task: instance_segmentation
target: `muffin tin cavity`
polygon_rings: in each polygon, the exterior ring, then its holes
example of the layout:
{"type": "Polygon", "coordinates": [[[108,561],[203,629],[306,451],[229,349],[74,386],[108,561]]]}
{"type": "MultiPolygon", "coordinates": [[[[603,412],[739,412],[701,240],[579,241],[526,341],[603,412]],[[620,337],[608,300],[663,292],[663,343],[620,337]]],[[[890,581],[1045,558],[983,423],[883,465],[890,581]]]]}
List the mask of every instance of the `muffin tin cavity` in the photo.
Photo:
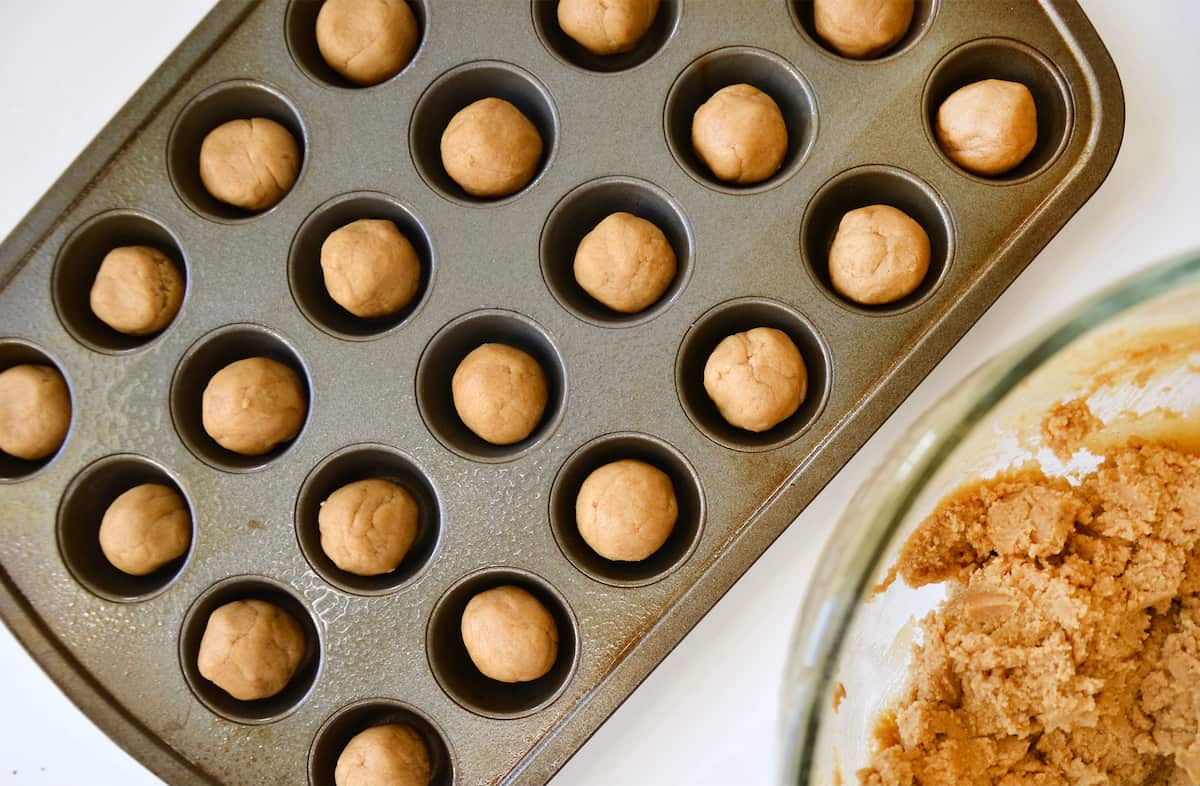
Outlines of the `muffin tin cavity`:
{"type": "Polygon", "coordinates": [[[908,51],[916,45],[934,22],[942,0],[915,0],[912,19],[907,32],[897,43],[877,57],[865,59],[847,58],[825,43],[816,33],[814,21],[814,0],[789,0],[788,5],[794,22],[801,33],[811,44],[837,60],[852,64],[867,64],[887,61],[908,51]]]}
{"type": "Polygon", "coordinates": [[[288,259],[288,274],[291,290],[298,307],[312,323],[329,334],[343,339],[360,340],[375,338],[407,322],[424,304],[431,289],[436,266],[433,244],[428,230],[410,209],[386,194],[371,192],[356,192],[335,197],[317,208],[301,225],[292,243],[288,259]],[[393,314],[375,318],[363,318],[354,315],[334,301],[327,290],[321,265],[321,247],[330,233],[358,219],[384,219],[392,221],[415,249],[421,266],[421,283],[410,304],[393,314]]]}
{"type": "Polygon", "coordinates": [[[559,117],[549,91],[537,78],[519,67],[499,61],[479,61],[460,65],[439,76],[425,91],[416,103],[409,127],[409,145],[415,167],[429,186],[446,199],[463,205],[496,205],[506,203],[535,187],[555,156],[559,134],[559,117]],[[441,137],[449,122],[456,113],[473,102],[490,97],[506,100],[519,109],[536,127],[542,139],[543,149],[538,170],[524,188],[508,196],[492,199],[471,196],[450,177],[443,166],[440,148],[441,137]]]}
{"type": "MultiPolygon", "coordinates": [[[[361,86],[356,85],[339,74],[330,67],[320,52],[316,37],[316,21],[324,0],[291,0],[288,5],[284,22],[287,45],[290,53],[297,66],[308,76],[319,84],[351,90],[369,89],[380,85],[361,86]]],[[[424,45],[429,16],[427,0],[406,0],[417,21],[420,33],[416,48],[410,60],[400,72],[379,84],[387,84],[405,74],[421,54],[424,45]]]]}
{"type": "Polygon", "coordinates": [[[185,680],[197,699],[214,713],[234,722],[253,725],[272,723],[286,717],[306,700],[316,681],[321,667],[322,643],[315,617],[289,586],[268,577],[246,575],[227,578],[211,586],[194,601],[184,616],[179,637],[179,657],[185,680]],[[197,661],[200,645],[210,614],[219,607],[238,600],[261,600],[274,604],[294,617],[303,630],[306,644],[305,653],[292,678],[282,691],[272,697],[250,701],[237,700],[200,674],[197,661]]]}
{"type": "Polygon", "coordinates": [[[1027,181],[1046,170],[1066,147],[1074,125],[1074,107],[1071,91],[1058,67],[1039,51],[1021,42],[1005,38],[982,38],[962,45],[947,54],[932,70],[924,88],[922,103],[926,134],[929,142],[948,165],[965,176],[981,182],[1007,184],[1027,181]],[[970,174],[953,162],[941,151],[934,132],[938,111],[943,101],[956,90],[969,84],[986,79],[998,79],[1022,83],[1031,91],[1037,110],[1037,142],[1026,158],[1014,169],[993,178],[970,174]]]}
{"type": "Polygon", "coordinates": [[[428,750],[431,769],[430,786],[453,786],[455,779],[455,759],[443,732],[432,719],[411,705],[393,699],[371,698],[358,701],[341,708],[326,720],[317,733],[309,753],[308,764],[308,778],[310,786],[331,786],[334,782],[334,775],[339,756],[353,737],[369,728],[387,724],[403,724],[412,728],[423,740],[428,750]]]}
{"type": "Polygon", "coordinates": [[[531,0],[533,24],[541,41],[552,54],[565,63],[589,71],[605,74],[611,74],[632,69],[651,59],[670,42],[678,27],[682,12],[683,0],[661,0],[658,12],[651,26],[635,48],[627,52],[611,55],[597,55],[589,51],[566,34],[560,27],[557,16],[558,3],[551,0],[531,0]]]}
{"type": "Polygon", "coordinates": [[[941,283],[953,260],[956,241],[955,226],[948,206],[931,186],[909,172],[891,166],[869,165],[842,172],[825,183],[809,201],[801,221],[800,244],[805,264],[817,286],[835,302],[857,312],[874,315],[894,314],[913,308],[926,300],[941,283]],[[929,269],[921,284],[909,295],[892,303],[877,305],[862,305],[843,297],[834,290],[830,281],[829,251],[841,220],[848,211],[874,204],[886,204],[901,210],[920,224],[931,241],[929,269]]]}
{"type": "MultiPolygon", "coordinates": [[[[75,424],[76,414],[74,410],[77,402],[70,381],[60,365],[43,350],[29,342],[13,338],[0,338],[0,372],[17,365],[31,364],[49,366],[58,370],[66,382],[72,405],[71,427],[63,441],[63,447],[70,440],[75,424]]],[[[11,481],[22,481],[33,477],[52,462],[63,451],[61,446],[56,452],[41,459],[33,460],[22,459],[0,450],[0,483],[11,481]]]]}
{"type": "Polygon", "coordinates": [[[433,674],[444,691],[461,706],[482,716],[499,719],[516,718],[532,714],[550,705],[565,689],[578,666],[579,654],[579,631],[573,613],[562,595],[544,579],[530,572],[515,568],[492,567],[469,574],[452,585],[433,607],[426,631],[427,654],[433,674]],[[521,683],[503,683],[484,676],[473,664],[462,640],[461,621],[466,605],[477,594],[503,585],[515,585],[529,592],[541,602],[554,618],[559,635],[557,658],[550,672],[537,680],[521,683]]]}
{"type": "Polygon", "coordinates": [[[244,472],[260,469],[287,452],[291,445],[302,438],[314,405],[311,380],[307,368],[292,345],[279,334],[263,326],[252,324],[235,324],[219,328],[203,336],[184,353],[171,380],[170,393],[171,414],[177,434],[191,452],[210,466],[230,472],[244,472]],[[304,425],[293,440],[282,443],[268,453],[256,456],[242,455],[223,448],[204,431],[202,419],[202,394],[213,375],[229,364],[241,359],[261,356],[283,363],[296,372],[305,388],[308,407],[304,425]]]}
{"type": "Polygon", "coordinates": [[[390,592],[409,584],[427,567],[440,542],[442,519],[437,492],[426,474],[406,455],[385,445],[363,444],[344,448],[329,456],[316,466],[302,484],[296,504],[295,521],[300,548],[315,571],[331,584],[347,592],[364,595],[376,595],[390,592]],[[336,490],[349,483],[374,478],[388,480],[400,485],[412,495],[419,508],[418,533],[407,554],[397,569],[391,573],[374,576],[356,575],[339,569],[322,549],[318,519],[321,503],[336,490]]]}
{"type": "MultiPolygon", "coordinates": [[[[176,192],[189,207],[202,216],[216,221],[233,222],[251,219],[272,212],[278,204],[260,212],[251,212],[219,201],[208,192],[200,178],[199,165],[200,149],[206,135],[216,127],[230,120],[263,117],[278,122],[291,133],[300,149],[301,165],[293,191],[299,186],[304,176],[308,154],[308,138],[300,113],[295,104],[275,87],[252,80],[238,79],[216,84],[195,96],[181,111],[171,130],[167,146],[167,169],[176,192]]],[[[280,199],[280,205],[291,194],[280,199]]]]}
{"type": "Polygon", "coordinates": [[[732,194],[745,194],[768,190],[795,174],[810,153],[817,134],[818,114],[815,94],[807,81],[794,66],[777,54],[761,49],[740,46],[714,50],[699,57],[683,70],[669,90],[664,110],[664,124],[667,144],[676,161],[697,181],[715,190],[732,194]],[[778,104],[787,127],[788,143],[786,154],[778,172],[764,181],[746,186],[726,183],[716,178],[694,151],[691,139],[693,117],[697,109],[721,88],[737,83],[747,83],[766,93],[778,104]]]}
{"type": "Polygon", "coordinates": [[[728,301],[713,308],[698,318],[685,335],[677,354],[675,374],[678,397],[685,412],[699,430],[715,442],[729,448],[750,452],[770,450],[784,445],[795,439],[813,423],[824,408],[832,382],[832,360],[828,347],[808,320],[788,305],[767,298],[748,297],[728,301]],[[787,334],[800,350],[806,366],[808,380],[805,398],[794,414],[769,430],[756,433],[735,427],[726,422],[709,397],[703,385],[704,368],[713,349],[727,336],[758,327],[776,328],[787,334]]]}

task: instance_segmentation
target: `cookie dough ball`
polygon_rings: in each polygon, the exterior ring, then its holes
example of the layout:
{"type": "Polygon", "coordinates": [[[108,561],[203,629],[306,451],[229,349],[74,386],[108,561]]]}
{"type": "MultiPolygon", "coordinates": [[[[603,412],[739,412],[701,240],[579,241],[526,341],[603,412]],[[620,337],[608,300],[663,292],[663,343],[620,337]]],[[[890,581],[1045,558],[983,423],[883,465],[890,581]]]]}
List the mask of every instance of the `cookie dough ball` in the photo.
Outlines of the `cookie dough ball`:
{"type": "Polygon", "coordinates": [[[788,146],[787,127],[779,107],[772,97],[749,84],[734,84],[721,89],[698,108],[693,117],[691,137],[694,150],[716,177],[723,181],[743,185],[755,184],[774,175],[782,165],[788,146]]]}
{"type": "Polygon", "coordinates": [[[548,386],[544,371],[533,357],[521,350],[505,344],[485,343],[476,348],[461,361],[452,378],[452,399],[459,417],[468,428],[483,440],[496,445],[514,444],[528,437],[540,422],[548,401],[548,386]]]}
{"type": "Polygon", "coordinates": [[[914,8],[914,0],[815,0],[813,7],[813,21],[818,36],[839,53],[849,58],[866,59],[881,55],[902,39],[911,25],[914,8]]]}
{"type": "Polygon", "coordinates": [[[322,550],[342,570],[356,575],[371,576],[390,573],[400,565],[415,539],[418,531],[418,504],[406,489],[388,480],[369,479],[350,483],[337,489],[321,504],[318,519],[322,550]]]}
{"type": "Polygon", "coordinates": [[[253,357],[236,361],[224,367],[211,378],[203,393],[202,402],[202,421],[205,432],[225,449],[244,455],[261,455],[269,452],[280,443],[293,439],[303,425],[307,412],[306,390],[299,376],[287,365],[265,357],[253,357]]]}
{"type": "Polygon", "coordinates": [[[411,60],[419,39],[419,24],[408,3],[403,0],[325,0],[316,20],[316,40],[322,57],[334,71],[356,85],[367,86],[380,83],[400,72],[411,60]]]}
{"type": "Polygon", "coordinates": [[[376,318],[396,313],[409,304],[418,291],[421,277],[420,261],[413,245],[391,220],[360,219],[333,231],[322,244],[320,258],[325,286],[332,299],[349,312],[361,318],[376,318]]]}
{"type": "Polygon", "coordinates": [[[100,547],[107,560],[120,571],[135,576],[147,575],[186,553],[191,540],[191,517],[185,501],[175,489],[159,483],[146,483],[134,487],[119,495],[109,506],[103,516],[99,531],[100,547]]]}
{"type": "Polygon", "coordinates": [[[503,197],[519,191],[532,180],[537,171],[543,151],[542,139],[535,125],[513,104],[499,98],[485,98],[468,105],[453,116],[442,135],[440,145],[443,166],[452,179],[470,195],[485,198],[503,197]]]}
{"type": "Polygon", "coordinates": [[[990,79],[974,83],[958,89],[943,101],[937,112],[936,135],[939,145],[949,158],[968,171],[984,176],[1004,174],[1019,165],[1033,149],[1037,141],[1037,109],[1032,95],[1026,86],[1018,82],[990,79]]]}
{"type": "Polygon", "coordinates": [[[774,328],[760,327],[726,337],[714,349],[705,365],[703,378],[705,390],[725,420],[733,426],[753,432],[767,431],[795,413],[804,399],[807,391],[807,373],[802,355],[790,337],[782,331],[774,328]]]}
{"type": "Polygon", "coordinates": [[[335,786],[428,786],[431,778],[431,766],[428,748],[420,735],[409,726],[402,724],[385,724],[366,729],[351,738],[337,760],[334,774],[335,786]]]}
{"type": "Polygon", "coordinates": [[[666,473],[643,461],[628,459],[609,463],[593,471],[581,485],[576,501],[576,520],[579,531],[585,542],[600,556],[613,561],[641,561],[653,555],[666,541],[674,528],[678,514],[678,505],[672,481],[666,473]]]}
{"type": "Polygon", "coordinates": [[[557,659],[558,631],[553,616],[537,598],[520,587],[508,585],[488,590],[473,597],[467,605],[462,616],[461,631],[465,647],[473,663],[487,677],[505,683],[527,682],[538,679],[550,671],[557,659]]]}
{"type": "Polygon", "coordinates": [[[157,249],[147,246],[128,246],[111,249],[103,258],[90,292],[90,306],[94,314],[108,326],[121,333],[138,336],[158,333],[173,320],[182,303],[185,287],[183,276],[171,259],[157,249]]]}
{"type": "Polygon", "coordinates": [[[829,252],[829,273],[834,289],[843,296],[858,303],[871,305],[895,302],[913,292],[927,275],[930,258],[930,240],[921,225],[901,210],[887,205],[873,205],[848,211],[840,222],[829,252]]]}
{"type": "Polygon", "coordinates": [[[301,162],[299,146],[290,132],[276,121],[265,118],[231,120],[218,126],[203,139],[200,152],[200,177],[207,191],[219,201],[250,211],[263,211],[273,206],[286,195],[297,179],[301,162]]]}
{"type": "Polygon", "coordinates": [[[651,26],[658,12],[659,0],[559,0],[557,11],[558,23],[563,32],[593,54],[600,55],[611,55],[630,51],[639,43],[651,26]]]}
{"type": "Polygon", "coordinates": [[[574,278],[589,295],[607,307],[622,313],[636,313],[657,302],[676,277],[676,254],[663,232],[652,222],[625,212],[616,212],[605,218],[583,238],[577,249],[574,261],[574,278]]]}
{"type": "Polygon", "coordinates": [[[21,459],[38,460],[53,454],[62,445],[70,425],[71,411],[70,396],[64,379],[57,369],[49,366],[28,364],[11,367],[0,373],[0,451],[21,459]]]}
{"type": "Polygon", "coordinates": [[[304,633],[299,623],[287,612],[272,603],[255,599],[233,601],[214,610],[210,616],[201,640],[198,657],[199,673],[239,701],[251,701],[271,697],[283,690],[294,675],[305,653],[304,633]]]}

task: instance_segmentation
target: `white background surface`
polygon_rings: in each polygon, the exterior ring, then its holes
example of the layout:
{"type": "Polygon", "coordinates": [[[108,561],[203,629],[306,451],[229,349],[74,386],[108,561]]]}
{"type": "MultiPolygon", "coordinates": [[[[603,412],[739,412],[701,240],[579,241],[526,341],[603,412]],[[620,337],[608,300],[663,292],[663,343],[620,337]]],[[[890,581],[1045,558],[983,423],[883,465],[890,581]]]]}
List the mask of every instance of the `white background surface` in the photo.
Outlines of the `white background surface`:
{"type": "MultiPolygon", "coordinates": [[[[1200,4],[1192,0],[1085,0],[1085,8],[1116,60],[1125,88],[1127,123],[1123,147],[1109,180],[912,396],[766,554],[553,780],[554,786],[622,786],[626,784],[766,784],[774,777],[780,679],[794,618],[815,559],[842,506],[905,427],[984,358],[998,352],[1061,309],[1114,280],[1172,253],[1200,246],[1200,76],[1200,4]]],[[[46,0],[0,0],[0,236],[7,234],[92,137],[209,8],[210,0],[46,0]]],[[[149,786],[160,781],[110,742],[59,692],[0,625],[0,784],[85,784],[89,786],[149,786]]]]}

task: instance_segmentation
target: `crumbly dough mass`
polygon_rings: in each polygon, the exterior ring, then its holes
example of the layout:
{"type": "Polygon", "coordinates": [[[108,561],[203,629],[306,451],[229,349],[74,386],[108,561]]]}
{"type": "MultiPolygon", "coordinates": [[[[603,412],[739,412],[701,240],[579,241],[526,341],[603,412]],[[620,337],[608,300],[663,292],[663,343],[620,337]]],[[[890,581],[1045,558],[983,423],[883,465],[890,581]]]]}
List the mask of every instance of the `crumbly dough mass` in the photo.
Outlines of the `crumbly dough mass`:
{"type": "Polygon", "coordinates": [[[249,119],[235,119],[216,126],[203,140],[200,151],[199,166],[201,179],[208,192],[219,201],[250,211],[263,211],[273,206],[282,199],[294,184],[298,176],[301,162],[300,150],[296,140],[284,126],[268,118],[257,117],[249,119]]]}
{"type": "Polygon", "coordinates": [[[322,57],[333,70],[357,86],[368,86],[380,83],[399,73],[410,61],[416,48],[420,34],[418,20],[405,0],[325,0],[318,14],[315,28],[317,44],[322,57]]]}
{"type": "Polygon", "coordinates": [[[509,195],[523,189],[536,174],[543,153],[543,141],[537,128],[516,106],[505,100],[489,96],[465,107],[452,117],[441,137],[440,149],[443,166],[450,177],[470,195],[483,198],[496,198],[509,195]]]}
{"type": "Polygon", "coordinates": [[[145,483],[134,487],[119,495],[107,508],[102,518],[99,530],[99,542],[102,552],[110,564],[126,574],[140,576],[149,574],[186,553],[190,544],[192,524],[190,512],[182,496],[170,486],[157,483],[145,483]]]}
{"type": "Polygon", "coordinates": [[[857,303],[872,305],[891,303],[908,296],[922,283],[928,271],[930,259],[930,243],[928,235],[920,224],[902,211],[889,205],[872,205],[848,211],[841,220],[829,252],[829,270],[832,285],[839,294],[857,303]]]}
{"type": "Polygon", "coordinates": [[[59,371],[48,365],[24,364],[11,367],[0,372],[0,451],[24,460],[38,460],[53,454],[62,444],[69,429],[71,416],[71,401],[66,383],[59,371]]]}
{"type": "Polygon", "coordinates": [[[818,36],[841,55],[856,59],[868,59],[882,55],[902,39],[910,27],[914,9],[914,0],[813,0],[813,22],[818,36]]]}
{"type": "Polygon", "coordinates": [[[185,285],[183,276],[172,260],[159,250],[148,246],[126,246],[111,249],[102,260],[89,294],[90,307],[96,317],[113,329],[124,334],[141,336],[159,332],[173,320],[182,303],[185,285]]]}
{"type": "Polygon", "coordinates": [[[368,479],[353,482],[338,488],[321,504],[318,519],[322,550],[340,569],[353,574],[367,576],[386,574],[395,570],[407,554],[418,533],[419,508],[413,496],[405,489],[394,482],[383,479],[368,479]]]}
{"type": "Polygon", "coordinates": [[[485,343],[468,353],[459,364],[452,378],[451,390],[454,406],[461,420],[474,434],[493,445],[508,445],[522,441],[532,433],[542,419],[548,400],[548,387],[545,373],[537,361],[526,352],[506,344],[485,343]]]}
{"type": "Polygon", "coordinates": [[[938,110],[935,133],[940,147],[954,162],[971,172],[987,176],[1004,174],[1019,165],[1033,149],[1038,139],[1037,110],[1033,96],[1025,85],[1017,82],[989,79],[970,84],[958,89],[943,101],[938,110]]]}
{"type": "Polygon", "coordinates": [[[720,89],[695,111],[691,133],[692,145],[697,155],[719,180],[740,185],[754,184],[775,175],[782,164],[788,148],[788,130],[780,108],[773,98],[750,84],[733,84],[720,89]]]}
{"type": "Polygon", "coordinates": [[[338,757],[334,774],[335,786],[428,786],[432,774],[429,751],[422,737],[409,725],[392,723],[370,727],[353,736],[338,757]]]}
{"type": "Polygon", "coordinates": [[[753,432],[767,431],[795,413],[807,394],[807,370],[801,353],[789,336],[776,328],[759,327],[728,336],[719,343],[707,360],[703,376],[705,390],[725,420],[733,426],[753,432]]]}
{"type": "Polygon", "coordinates": [[[489,678],[506,683],[526,682],[538,679],[548,673],[556,662],[559,634],[553,616],[539,600],[526,590],[517,586],[505,585],[479,593],[468,602],[461,619],[461,633],[468,655],[479,671],[489,678]]]}
{"type": "Polygon", "coordinates": [[[659,8],[659,0],[559,0],[557,8],[558,23],[563,32],[593,54],[600,55],[612,55],[629,51],[636,47],[653,23],[659,8]]]}
{"type": "Polygon", "coordinates": [[[298,434],[307,414],[307,399],[305,387],[298,374],[285,364],[266,357],[252,357],[233,362],[220,370],[209,381],[203,393],[202,404],[202,421],[205,431],[219,444],[228,450],[244,455],[261,455],[269,452],[282,442],[291,440],[298,434]]]}
{"type": "Polygon", "coordinates": [[[198,657],[199,673],[238,700],[249,701],[271,697],[283,690],[294,675],[305,653],[305,636],[300,624],[286,611],[271,603],[255,599],[232,601],[214,610],[210,616],[201,640],[198,657]]]}
{"type": "Polygon", "coordinates": [[[636,459],[623,459],[606,464],[593,471],[582,484],[576,499],[576,521],[581,537],[600,556],[613,561],[642,561],[656,553],[668,539],[674,529],[678,515],[678,503],[670,476],[651,464],[636,459]]]}
{"type": "Polygon", "coordinates": [[[652,222],[626,212],[616,212],[606,217],[581,240],[575,255],[573,269],[575,278],[583,290],[602,304],[620,313],[638,313],[659,300],[675,278],[677,265],[675,252],[663,232],[652,222]]]}
{"type": "Polygon", "coordinates": [[[414,246],[392,221],[380,219],[360,219],[341,227],[328,235],[321,247],[320,260],[325,286],[331,298],[343,308],[358,317],[375,318],[393,314],[407,306],[418,292],[421,278],[421,265],[414,246]]]}

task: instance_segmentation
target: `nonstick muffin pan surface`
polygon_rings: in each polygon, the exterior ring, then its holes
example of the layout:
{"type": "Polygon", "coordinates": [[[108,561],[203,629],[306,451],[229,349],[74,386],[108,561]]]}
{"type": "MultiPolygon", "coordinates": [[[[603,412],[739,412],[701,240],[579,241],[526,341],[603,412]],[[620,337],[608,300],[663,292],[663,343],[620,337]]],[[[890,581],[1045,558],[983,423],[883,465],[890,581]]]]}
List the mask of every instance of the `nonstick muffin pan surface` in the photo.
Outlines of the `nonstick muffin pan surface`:
{"type": "Polygon", "coordinates": [[[394,718],[414,724],[432,746],[436,784],[544,783],[764,550],[1099,185],[1113,163],[1123,131],[1123,96],[1112,61],[1075,2],[919,2],[913,28],[892,55],[859,63],[829,53],[811,35],[811,5],[665,0],[644,46],[608,62],[587,56],[556,29],[553,3],[412,1],[423,29],[419,52],[401,74],[374,88],[351,88],[320,63],[312,36],[317,0],[223,1],[182,44],[0,247],[0,368],[31,361],[54,363],[70,385],[74,419],[62,450],[37,464],[0,456],[0,614],[56,682],[111,736],[170,783],[330,783],[338,751],[358,729],[394,718]],[[647,459],[672,475],[680,500],[680,525],[661,552],[643,566],[614,566],[584,548],[569,517],[575,489],[589,470],[618,456],[647,459]],[[295,680],[274,699],[232,702],[195,672],[195,652],[208,610],[231,599],[255,596],[288,606],[307,631],[308,651],[295,680]],[[824,255],[841,212],[875,201],[895,204],[922,221],[934,253],[927,283],[901,303],[869,309],[842,302],[827,283],[824,255]],[[800,412],[771,431],[755,436],[724,424],[701,388],[706,354],[728,333],[764,324],[788,331],[806,356],[811,388],[800,412]],[[198,399],[207,377],[226,362],[263,354],[295,367],[310,392],[310,414],[297,440],[262,458],[240,458],[219,449],[199,428],[198,399]],[[365,325],[332,307],[312,267],[328,228],[359,217],[393,218],[414,243],[426,270],[418,297],[401,315],[365,325]],[[371,581],[341,573],[319,552],[314,507],[337,485],[369,474],[403,482],[423,503],[422,535],[398,573],[371,581]],[[622,318],[589,302],[569,277],[573,247],[599,216],[621,208],[656,220],[676,248],[680,274],[662,302],[643,314],[622,318]],[[1044,124],[1030,159],[1002,179],[966,175],[937,150],[929,124],[940,100],[960,85],[992,76],[1028,83],[1044,124]],[[440,167],[436,142],[449,115],[484,94],[509,98],[538,125],[547,148],[533,184],[504,200],[480,203],[456,188],[440,167]],[[506,340],[537,356],[550,376],[549,414],[529,440],[503,450],[474,439],[453,414],[448,379],[460,357],[483,340],[506,340]],[[778,176],[742,189],[710,181],[687,143],[691,113],[715,89],[742,80],[773,93],[789,124],[790,149],[778,176]],[[202,190],[194,164],[200,138],[220,121],[254,115],[278,119],[301,141],[303,164],[298,183],[274,209],[252,216],[218,204],[202,190]],[[504,687],[474,672],[457,637],[458,615],[473,592],[513,582],[538,595],[556,617],[562,637],[557,667],[535,683],[504,687]],[[87,288],[106,248],[138,242],[159,246],[184,269],[188,289],[178,318],[160,335],[141,341],[108,331],[87,310],[87,288]],[[102,509],[126,487],[152,480],[178,487],[194,515],[194,543],[188,555],[147,578],[124,577],[105,565],[94,539],[102,509]]]}

